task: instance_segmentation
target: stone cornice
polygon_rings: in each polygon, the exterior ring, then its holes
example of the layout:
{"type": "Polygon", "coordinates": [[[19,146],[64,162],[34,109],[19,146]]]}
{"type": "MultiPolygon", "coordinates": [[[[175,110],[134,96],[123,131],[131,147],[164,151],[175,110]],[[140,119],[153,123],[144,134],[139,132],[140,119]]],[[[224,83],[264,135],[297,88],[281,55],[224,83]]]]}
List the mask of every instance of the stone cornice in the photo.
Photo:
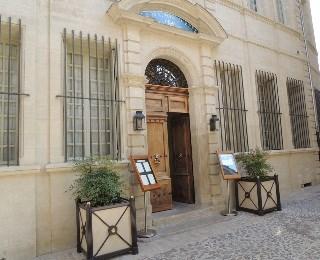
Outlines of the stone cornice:
{"type": "MultiPolygon", "coordinates": [[[[267,49],[276,53],[280,55],[288,56],[289,57],[298,60],[302,62],[306,62],[306,58],[303,54],[303,57],[300,57],[296,55],[292,54],[291,54],[288,52],[282,51],[284,50],[275,49],[263,44],[248,40],[245,39],[231,34],[229,34],[229,38],[233,38],[237,40],[242,41],[246,43],[254,45],[261,48],[267,49]]],[[[311,67],[313,71],[319,75],[320,75],[319,69],[311,64],[311,67]]]]}
{"type": "Polygon", "coordinates": [[[218,3],[225,6],[233,9],[245,15],[249,16],[273,26],[276,28],[286,32],[296,37],[300,37],[301,33],[298,31],[294,29],[267,17],[262,15],[257,12],[251,10],[247,7],[233,2],[234,1],[228,0],[217,0],[218,3]]]}
{"type": "MultiPolygon", "coordinates": [[[[245,14],[255,18],[256,19],[264,22],[282,31],[292,35],[303,40],[303,36],[302,33],[282,23],[277,22],[279,21],[274,20],[262,15],[257,12],[251,10],[247,7],[236,3],[231,0],[217,0],[218,3],[238,11],[239,12],[243,14],[245,14]]],[[[317,55],[318,55],[318,52],[315,45],[309,40],[307,40],[309,48],[312,49],[313,53],[317,55]]]]}
{"type": "Polygon", "coordinates": [[[18,176],[22,175],[25,176],[39,174],[41,171],[41,167],[39,166],[12,166],[10,167],[1,167],[0,170],[0,178],[4,177],[13,176],[18,176]]]}

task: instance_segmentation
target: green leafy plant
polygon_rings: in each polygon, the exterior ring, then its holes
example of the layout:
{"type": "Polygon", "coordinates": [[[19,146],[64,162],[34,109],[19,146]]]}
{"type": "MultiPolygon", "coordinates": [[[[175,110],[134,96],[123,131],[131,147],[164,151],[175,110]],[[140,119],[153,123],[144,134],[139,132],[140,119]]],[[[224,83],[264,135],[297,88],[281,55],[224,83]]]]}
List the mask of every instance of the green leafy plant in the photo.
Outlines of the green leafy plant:
{"type": "Polygon", "coordinates": [[[119,174],[113,162],[106,158],[89,158],[84,160],[75,162],[74,169],[79,173],[78,177],[70,188],[73,192],[74,196],[82,201],[90,201],[92,207],[107,206],[121,201],[122,185],[119,174]]]}
{"type": "Polygon", "coordinates": [[[262,178],[266,176],[270,173],[274,171],[273,170],[272,166],[268,163],[267,158],[268,153],[257,148],[254,150],[249,151],[251,152],[239,154],[236,158],[239,163],[245,170],[249,177],[258,177],[262,178]]]}

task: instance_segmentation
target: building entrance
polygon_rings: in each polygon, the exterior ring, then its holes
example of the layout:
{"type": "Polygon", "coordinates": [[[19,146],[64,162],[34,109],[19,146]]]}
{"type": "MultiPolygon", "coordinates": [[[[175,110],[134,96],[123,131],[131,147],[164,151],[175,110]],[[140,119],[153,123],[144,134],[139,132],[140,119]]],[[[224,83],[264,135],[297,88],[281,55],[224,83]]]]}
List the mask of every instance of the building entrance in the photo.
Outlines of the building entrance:
{"type": "Polygon", "coordinates": [[[174,201],[186,203],[194,203],[194,190],[192,162],[192,154],[190,128],[187,82],[183,74],[178,67],[169,61],[161,60],[152,60],[147,68],[146,75],[150,84],[146,84],[146,98],[147,118],[148,140],[148,152],[150,160],[155,170],[157,178],[161,186],[161,189],[151,192],[151,201],[153,212],[163,211],[172,209],[174,201]],[[184,87],[179,87],[183,84],[184,87]]]}

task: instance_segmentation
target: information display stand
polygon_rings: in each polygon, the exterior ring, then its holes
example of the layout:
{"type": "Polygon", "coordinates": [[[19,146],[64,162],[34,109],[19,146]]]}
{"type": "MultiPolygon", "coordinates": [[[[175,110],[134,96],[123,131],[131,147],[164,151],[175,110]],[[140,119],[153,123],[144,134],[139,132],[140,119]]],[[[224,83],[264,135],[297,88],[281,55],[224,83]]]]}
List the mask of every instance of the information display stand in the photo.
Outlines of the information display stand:
{"type": "Polygon", "coordinates": [[[241,177],[239,173],[235,158],[233,153],[231,152],[221,152],[217,151],[217,153],[219,160],[221,171],[221,172],[223,179],[227,181],[227,209],[221,213],[224,216],[236,216],[237,212],[232,210],[230,200],[231,200],[230,185],[230,181],[240,179],[241,177]]]}
{"type": "Polygon", "coordinates": [[[138,232],[138,237],[141,238],[150,238],[156,235],[156,231],[151,229],[148,229],[147,224],[148,201],[147,196],[147,192],[149,192],[153,190],[160,189],[160,186],[156,178],[151,164],[149,160],[148,161],[148,156],[142,156],[136,157],[138,156],[134,157],[131,157],[130,160],[133,167],[136,178],[137,178],[141,188],[144,193],[144,225],[144,230],[138,232]]]}

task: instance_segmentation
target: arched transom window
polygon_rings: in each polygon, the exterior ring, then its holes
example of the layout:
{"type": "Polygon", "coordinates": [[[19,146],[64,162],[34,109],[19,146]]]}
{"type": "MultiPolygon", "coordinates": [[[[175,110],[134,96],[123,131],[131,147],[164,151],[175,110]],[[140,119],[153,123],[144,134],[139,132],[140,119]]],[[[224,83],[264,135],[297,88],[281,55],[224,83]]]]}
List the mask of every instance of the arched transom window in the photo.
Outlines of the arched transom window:
{"type": "Polygon", "coordinates": [[[188,88],[188,84],[186,79],[183,73],[178,66],[171,62],[167,60],[163,59],[153,59],[148,65],[145,72],[148,82],[148,84],[157,85],[188,88]]]}
{"type": "Polygon", "coordinates": [[[149,11],[141,11],[139,14],[142,16],[150,18],[161,24],[162,24],[170,26],[186,31],[195,33],[199,33],[198,29],[182,18],[178,16],[164,11],[156,10],[151,10],[149,11]]]}

